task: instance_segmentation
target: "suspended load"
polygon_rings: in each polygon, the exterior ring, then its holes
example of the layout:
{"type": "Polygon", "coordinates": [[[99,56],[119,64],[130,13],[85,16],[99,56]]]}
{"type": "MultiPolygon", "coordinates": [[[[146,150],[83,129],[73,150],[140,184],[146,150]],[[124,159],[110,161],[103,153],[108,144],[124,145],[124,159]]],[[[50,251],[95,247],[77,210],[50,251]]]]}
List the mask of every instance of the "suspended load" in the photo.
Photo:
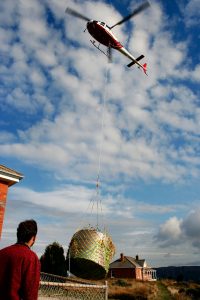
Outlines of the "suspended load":
{"type": "Polygon", "coordinates": [[[110,262],[115,252],[115,247],[111,239],[107,234],[97,230],[93,228],[85,228],[78,231],[74,234],[70,242],[67,256],[70,272],[79,277],[86,279],[104,279],[108,271],[110,262]]]}

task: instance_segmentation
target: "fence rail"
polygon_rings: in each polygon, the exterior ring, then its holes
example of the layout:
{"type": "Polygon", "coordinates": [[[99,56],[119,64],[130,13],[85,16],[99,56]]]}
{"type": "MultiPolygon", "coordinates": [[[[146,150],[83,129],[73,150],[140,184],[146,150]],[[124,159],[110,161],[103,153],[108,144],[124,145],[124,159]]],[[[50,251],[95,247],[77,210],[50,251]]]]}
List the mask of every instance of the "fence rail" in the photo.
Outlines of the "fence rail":
{"type": "Polygon", "coordinates": [[[41,279],[40,283],[39,296],[38,300],[57,300],[55,299],[62,300],[107,300],[107,282],[104,284],[97,284],[83,281],[79,279],[71,279],[67,277],[63,277],[45,273],[41,273],[41,279]]]}

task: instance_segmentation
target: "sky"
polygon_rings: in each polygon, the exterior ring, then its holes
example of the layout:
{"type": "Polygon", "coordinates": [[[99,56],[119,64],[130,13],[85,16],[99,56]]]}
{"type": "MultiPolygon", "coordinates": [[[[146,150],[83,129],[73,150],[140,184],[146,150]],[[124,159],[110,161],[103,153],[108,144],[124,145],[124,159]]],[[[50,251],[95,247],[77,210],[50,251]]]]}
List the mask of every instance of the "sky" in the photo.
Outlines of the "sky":
{"type": "Polygon", "coordinates": [[[200,247],[200,145],[199,141],[200,135],[200,42],[200,2],[196,0],[150,0],[151,6],[139,15],[120,26],[116,26],[113,31],[120,41],[135,57],[145,55],[143,62],[147,62],[148,76],[136,67],[127,68],[128,58],[113,50],[113,63],[108,63],[107,58],[91,44],[89,32],[85,31],[86,22],[65,14],[66,7],[70,7],[92,19],[106,22],[110,26],[116,23],[143,1],[42,0],[7,0],[0,3],[0,163],[23,174],[23,180],[9,189],[0,249],[16,241],[16,228],[19,222],[32,218],[37,221],[39,229],[37,240],[33,249],[39,256],[43,255],[46,246],[55,241],[61,244],[66,251],[74,232],[86,226],[97,226],[109,233],[116,247],[115,260],[121,252],[128,256],[145,258],[150,265],[155,267],[174,265],[200,265],[199,253],[200,247]],[[96,182],[98,175],[100,186],[96,188],[96,182]]]}

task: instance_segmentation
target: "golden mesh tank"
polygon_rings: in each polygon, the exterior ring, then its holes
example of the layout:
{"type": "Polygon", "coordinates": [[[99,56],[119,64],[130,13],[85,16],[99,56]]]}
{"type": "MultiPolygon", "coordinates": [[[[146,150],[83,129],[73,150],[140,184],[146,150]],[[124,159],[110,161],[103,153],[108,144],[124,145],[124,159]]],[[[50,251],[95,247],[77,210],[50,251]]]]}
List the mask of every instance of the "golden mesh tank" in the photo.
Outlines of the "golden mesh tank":
{"type": "Polygon", "coordinates": [[[113,243],[111,239],[108,235],[97,230],[92,228],[85,228],[87,229],[82,229],[76,232],[73,236],[70,243],[67,256],[68,262],[70,266],[70,272],[79,277],[87,279],[104,279],[108,271],[110,262],[115,252],[115,248],[113,243]]]}

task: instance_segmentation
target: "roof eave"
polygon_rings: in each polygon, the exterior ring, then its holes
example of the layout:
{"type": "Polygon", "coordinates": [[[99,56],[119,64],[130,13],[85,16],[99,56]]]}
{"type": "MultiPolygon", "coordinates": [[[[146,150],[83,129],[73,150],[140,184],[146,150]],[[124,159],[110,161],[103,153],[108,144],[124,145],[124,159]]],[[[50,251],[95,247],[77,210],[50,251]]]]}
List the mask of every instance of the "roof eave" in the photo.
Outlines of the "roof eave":
{"type": "Polygon", "coordinates": [[[16,183],[17,183],[22,179],[23,179],[24,176],[21,174],[17,175],[5,172],[0,170],[0,181],[1,179],[7,183],[8,183],[8,186],[11,186],[15,184],[16,183]]]}

